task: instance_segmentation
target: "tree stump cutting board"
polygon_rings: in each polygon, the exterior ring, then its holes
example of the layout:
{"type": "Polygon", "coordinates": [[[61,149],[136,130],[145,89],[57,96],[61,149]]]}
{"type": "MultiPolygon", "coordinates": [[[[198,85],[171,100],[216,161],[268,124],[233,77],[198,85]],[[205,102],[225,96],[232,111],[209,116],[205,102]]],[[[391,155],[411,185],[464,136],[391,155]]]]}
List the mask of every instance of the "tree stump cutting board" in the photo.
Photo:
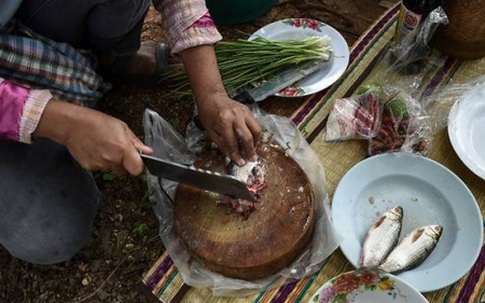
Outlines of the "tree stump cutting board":
{"type": "MultiPolygon", "coordinates": [[[[228,206],[216,204],[219,195],[179,183],[174,200],[175,231],[184,243],[192,256],[208,269],[228,277],[250,280],[258,279],[277,272],[291,264],[305,249],[312,236],[315,219],[315,203],[312,188],[307,176],[300,166],[279,147],[264,143],[258,150],[258,154],[267,165],[267,187],[256,204],[256,208],[246,218],[234,212],[228,206]]],[[[226,171],[223,156],[212,150],[200,155],[195,164],[196,167],[222,172],[226,171]]]]}

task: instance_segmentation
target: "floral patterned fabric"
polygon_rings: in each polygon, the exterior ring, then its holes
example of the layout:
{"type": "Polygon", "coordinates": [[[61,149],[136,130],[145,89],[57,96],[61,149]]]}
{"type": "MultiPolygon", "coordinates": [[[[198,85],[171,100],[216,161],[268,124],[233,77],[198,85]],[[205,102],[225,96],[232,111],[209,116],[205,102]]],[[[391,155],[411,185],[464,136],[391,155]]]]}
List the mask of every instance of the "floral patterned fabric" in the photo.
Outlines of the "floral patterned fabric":
{"type": "Polygon", "coordinates": [[[201,45],[210,45],[214,44],[222,39],[222,37],[216,28],[209,14],[204,0],[187,0],[183,1],[177,0],[154,0],[153,3],[156,9],[162,13],[165,28],[168,29],[166,33],[167,41],[171,52],[175,54],[189,48],[201,45]]]}

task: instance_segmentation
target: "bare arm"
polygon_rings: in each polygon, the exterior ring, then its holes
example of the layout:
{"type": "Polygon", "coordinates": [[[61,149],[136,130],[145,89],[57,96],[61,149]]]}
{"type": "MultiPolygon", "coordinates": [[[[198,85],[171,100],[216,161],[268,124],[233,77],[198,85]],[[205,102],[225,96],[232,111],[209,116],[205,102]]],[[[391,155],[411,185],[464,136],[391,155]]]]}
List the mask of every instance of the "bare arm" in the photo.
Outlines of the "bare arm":
{"type": "Polygon", "coordinates": [[[257,157],[255,152],[254,143],[261,130],[253,115],[247,107],[229,98],[223,86],[217,63],[213,45],[222,39],[222,38],[211,18],[204,1],[192,0],[153,0],[156,9],[162,13],[166,31],[166,37],[172,52],[180,55],[190,79],[195,96],[200,119],[209,136],[218,146],[224,154],[240,165],[244,164],[246,159],[253,159],[257,157]]]}
{"type": "Polygon", "coordinates": [[[240,165],[245,163],[244,159],[255,160],[257,157],[255,150],[255,139],[259,136],[261,129],[251,112],[247,107],[240,103],[229,98],[223,86],[217,63],[213,45],[203,45],[184,50],[180,54],[190,79],[198,108],[199,116],[209,136],[219,147],[224,154],[240,165]]]}

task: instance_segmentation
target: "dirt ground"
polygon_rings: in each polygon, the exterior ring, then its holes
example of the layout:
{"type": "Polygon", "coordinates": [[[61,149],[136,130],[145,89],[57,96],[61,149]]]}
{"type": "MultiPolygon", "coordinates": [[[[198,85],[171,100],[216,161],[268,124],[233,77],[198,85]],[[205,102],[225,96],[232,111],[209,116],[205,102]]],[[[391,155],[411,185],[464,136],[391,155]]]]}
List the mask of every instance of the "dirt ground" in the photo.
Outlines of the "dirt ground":
{"type": "MultiPolygon", "coordinates": [[[[70,261],[50,266],[43,266],[28,264],[11,257],[0,247],[0,303],[61,302],[106,302],[121,303],[146,302],[146,296],[139,291],[142,274],[154,263],[165,249],[158,237],[158,225],[147,197],[147,188],[143,177],[135,178],[118,178],[108,174],[96,174],[96,180],[103,194],[103,203],[96,218],[91,238],[85,247],[70,261]]],[[[266,24],[289,17],[306,17],[320,20],[337,29],[351,46],[365,30],[385,9],[379,0],[280,0],[269,12],[250,23],[233,26],[219,26],[225,40],[245,38],[244,32],[250,34],[266,24]]],[[[182,133],[192,114],[193,104],[190,99],[173,100],[163,97],[169,92],[163,86],[150,89],[127,85],[113,88],[100,103],[100,109],[127,122],[137,135],[143,138],[142,117],[145,108],[156,110],[178,130],[182,133]]],[[[261,108],[271,113],[288,116],[304,101],[298,98],[286,99],[274,97],[260,103],[261,108]]],[[[145,23],[142,40],[163,41],[163,34],[158,17],[154,11],[150,10],[145,23]]]]}

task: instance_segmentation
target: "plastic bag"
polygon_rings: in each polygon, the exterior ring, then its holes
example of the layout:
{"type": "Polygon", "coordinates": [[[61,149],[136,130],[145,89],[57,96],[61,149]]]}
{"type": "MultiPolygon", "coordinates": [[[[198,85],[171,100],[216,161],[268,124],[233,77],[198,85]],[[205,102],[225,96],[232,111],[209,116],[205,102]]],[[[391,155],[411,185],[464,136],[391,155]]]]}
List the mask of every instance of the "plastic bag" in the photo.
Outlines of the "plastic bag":
{"type": "Polygon", "coordinates": [[[353,139],[367,139],[375,136],[379,130],[382,106],[379,105],[378,95],[372,93],[367,93],[353,97],[337,99],[327,121],[326,138],[327,141],[339,141],[353,139]]]}
{"type": "Polygon", "coordinates": [[[415,99],[408,95],[390,88],[388,92],[393,96],[389,99],[379,104],[383,107],[382,113],[381,122],[377,135],[369,138],[368,155],[374,155],[387,152],[400,152],[425,153],[430,144],[431,134],[428,122],[428,117],[421,105],[415,99]]]}
{"type": "Polygon", "coordinates": [[[432,50],[428,44],[438,26],[448,23],[448,19],[442,7],[438,7],[430,13],[427,17],[407,38],[396,45],[392,44],[383,48],[382,52],[379,56],[366,81],[368,83],[376,83],[384,87],[396,87],[403,93],[407,94],[419,100],[422,99],[420,95],[427,84],[425,80],[430,71],[441,70],[445,63],[445,57],[437,55],[431,56],[432,50]]]}
{"type": "Polygon", "coordinates": [[[428,60],[432,49],[427,45],[436,29],[439,25],[448,23],[448,19],[442,7],[438,7],[430,13],[427,17],[414,31],[398,44],[385,49],[367,80],[367,84],[360,86],[352,96],[336,100],[329,115],[325,132],[325,141],[338,141],[354,139],[364,139],[368,141],[368,156],[386,152],[394,152],[401,151],[425,154],[430,144],[432,132],[428,115],[417,94],[421,91],[423,75],[432,65],[441,65],[440,59],[432,62],[428,60]]]}
{"type": "MultiPolygon", "coordinates": [[[[253,105],[252,110],[263,129],[271,133],[280,145],[288,148],[286,152],[300,165],[307,175],[313,188],[316,205],[316,219],[313,237],[303,254],[288,267],[273,275],[254,281],[248,281],[230,278],[208,270],[190,256],[185,247],[175,233],[172,201],[178,183],[158,178],[148,173],[147,179],[150,196],[150,200],[155,204],[154,211],[160,223],[160,236],[164,245],[186,284],[199,288],[208,288],[217,296],[243,296],[253,294],[262,290],[281,286],[312,274],[319,270],[322,263],[338,246],[338,241],[330,220],[330,202],[323,168],[318,158],[291,120],[283,117],[261,113],[257,107],[253,105]]],[[[199,151],[207,147],[208,142],[202,132],[192,123],[188,126],[185,139],[174,130],[170,124],[153,111],[146,109],[143,120],[146,144],[153,148],[155,156],[186,164],[192,164],[195,158],[195,150],[199,151]]]]}
{"type": "Polygon", "coordinates": [[[473,93],[474,90],[484,86],[485,84],[485,74],[474,78],[462,83],[452,82],[443,88],[424,98],[422,102],[424,110],[429,113],[428,123],[430,126],[432,135],[436,133],[448,126],[448,117],[451,109],[455,103],[469,93],[473,93]]]}
{"type": "Polygon", "coordinates": [[[429,144],[430,130],[426,120],[427,116],[420,103],[407,94],[393,87],[383,87],[377,84],[368,84],[360,87],[356,90],[356,94],[348,98],[337,99],[329,115],[325,133],[325,141],[340,141],[352,139],[366,139],[368,143],[368,154],[373,155],[388,152],[401,151],[423,153],[429,144]]]}
{"type": "Polygon", "coordinates": [[[448,24],[448,18],[443,8],[440,6],[432,11],[419,26],[408,35],[405,39],[389,50],[390,59],[392,63],[391,68],[405,74],[416,74],[421,71],[425,62],[429,57],[431,52],[431,48],[428,44],[439,25],[444,24],[448,24]]]}

